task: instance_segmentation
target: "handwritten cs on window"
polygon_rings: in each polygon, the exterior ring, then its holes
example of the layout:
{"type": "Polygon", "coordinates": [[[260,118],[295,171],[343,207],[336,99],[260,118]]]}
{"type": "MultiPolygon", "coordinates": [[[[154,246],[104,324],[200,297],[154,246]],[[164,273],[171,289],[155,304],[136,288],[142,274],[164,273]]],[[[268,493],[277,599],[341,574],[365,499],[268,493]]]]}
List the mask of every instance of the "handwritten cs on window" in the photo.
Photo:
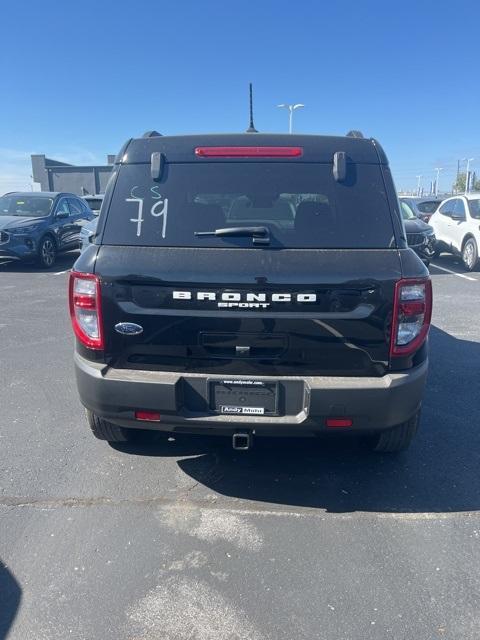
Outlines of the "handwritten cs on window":
{"type": "MultiPolygon", "coordinates": [[[[155,201],[150,210],[150,214],[155,218],[162,218],[162,238],[165,238],[166,232],[168,209],[168,198],[164,198],[158,191],[159,187],[154,185],[150,190],[150,197],[155,201]]],[[[130,192],[130,198],[126,198],[126,202],[132,202],[137,204],[138,209],[136,218],[131,218],[129,221],[136,224],[136,233],[137,237],[141,236],[144,219],[143,215],[145,198],[136,195],[136,191],[140,186],[134,186],[130,192]]]]}

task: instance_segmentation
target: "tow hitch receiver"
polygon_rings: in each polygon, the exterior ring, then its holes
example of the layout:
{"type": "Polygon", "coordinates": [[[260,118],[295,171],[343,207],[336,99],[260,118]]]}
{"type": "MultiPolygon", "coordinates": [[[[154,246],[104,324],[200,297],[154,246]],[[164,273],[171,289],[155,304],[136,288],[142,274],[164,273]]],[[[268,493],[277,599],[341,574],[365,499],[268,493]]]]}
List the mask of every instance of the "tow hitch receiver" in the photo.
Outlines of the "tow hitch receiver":
{"type": "Polygon", "coordinates": [[[234,450],[240,450],[245,451],[250,449],[253,443],[253,439],[250,433],[234,433],[232,439],[232,445],[234,450]]]}

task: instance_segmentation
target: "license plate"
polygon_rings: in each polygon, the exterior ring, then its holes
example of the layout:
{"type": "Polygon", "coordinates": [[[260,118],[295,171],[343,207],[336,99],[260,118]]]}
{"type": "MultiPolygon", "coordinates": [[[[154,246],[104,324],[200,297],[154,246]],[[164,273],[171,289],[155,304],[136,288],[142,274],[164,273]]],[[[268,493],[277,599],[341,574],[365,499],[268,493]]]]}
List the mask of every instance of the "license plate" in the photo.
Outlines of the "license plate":
{"type": "Polygon", "coordinates": [[[276,415],[278,411],[277,409],[278,397],[278,384],[249,379],[233,380],[216,380],[210,381],[210,403],[211,409],[221,414],[234,415],[249,415],[253,416],[268,415],[276,415]]]}

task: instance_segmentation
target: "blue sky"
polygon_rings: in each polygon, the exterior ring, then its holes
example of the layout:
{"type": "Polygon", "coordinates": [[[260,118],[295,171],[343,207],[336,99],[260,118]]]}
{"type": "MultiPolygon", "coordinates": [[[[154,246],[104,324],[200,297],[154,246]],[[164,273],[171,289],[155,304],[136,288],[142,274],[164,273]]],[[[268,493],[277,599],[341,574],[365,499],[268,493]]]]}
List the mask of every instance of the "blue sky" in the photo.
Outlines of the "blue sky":
{"type": "Polygon", "coordinates": [[[343,134],[353,127],[379,139],[388,154],[398,188],[410,188],[416,184],[416,175],[422,174],[425,187],[433,176],[435,166],[443,167],[440,187],[452,184],[458,158],[476,157],[473,167],[480,174],[480,4],[476,2],[369,1],[257,0],[135,0],[22,1],[2,3],[2,35],[0,39],[0,190],[27,188],[30,182],[30,153],[40,153],[74,163],[103,163],[107,153],[115,153],[126,139],[154,128],[166,134],[217,131],[242,131],[247,127],[247,82],[254,82],[256,127],[263,131],[286,131],[288,114],[275,106],[282,102],[302,102],[307,106],[295,114],[294,128],[297,132],[343,134]]]}

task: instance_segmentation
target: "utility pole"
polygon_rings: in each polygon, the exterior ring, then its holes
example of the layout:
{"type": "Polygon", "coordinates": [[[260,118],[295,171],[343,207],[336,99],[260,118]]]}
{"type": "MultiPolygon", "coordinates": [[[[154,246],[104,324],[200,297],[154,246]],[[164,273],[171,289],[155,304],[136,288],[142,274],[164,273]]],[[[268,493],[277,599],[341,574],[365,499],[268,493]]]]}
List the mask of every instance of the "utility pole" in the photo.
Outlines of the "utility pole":
{"type": "Polygon", "coordinates": [[[438,191],[439,175],[441,170],[443,170],[443,168],[438,168],[439,167],[435,168],[435,170],[437,172],[436,176],[435,185],[435,191],[434,195],[437,196],[438,196],[438,191]]]}
{"type": "Polygon", "coordinates": [[[417,181],[417,196],[420,196],[420,186],[422,175],[418,175],[417,177],[416,175],[417,181]]]}
{"type": "Polygon", "coordinates": [[[466,169],[466,173],[465,190],[465,194],[468,194],[469,190],[469,171],[470,163],[476,158],[465,158],[462,160],[467,162],[466,169]]]}

